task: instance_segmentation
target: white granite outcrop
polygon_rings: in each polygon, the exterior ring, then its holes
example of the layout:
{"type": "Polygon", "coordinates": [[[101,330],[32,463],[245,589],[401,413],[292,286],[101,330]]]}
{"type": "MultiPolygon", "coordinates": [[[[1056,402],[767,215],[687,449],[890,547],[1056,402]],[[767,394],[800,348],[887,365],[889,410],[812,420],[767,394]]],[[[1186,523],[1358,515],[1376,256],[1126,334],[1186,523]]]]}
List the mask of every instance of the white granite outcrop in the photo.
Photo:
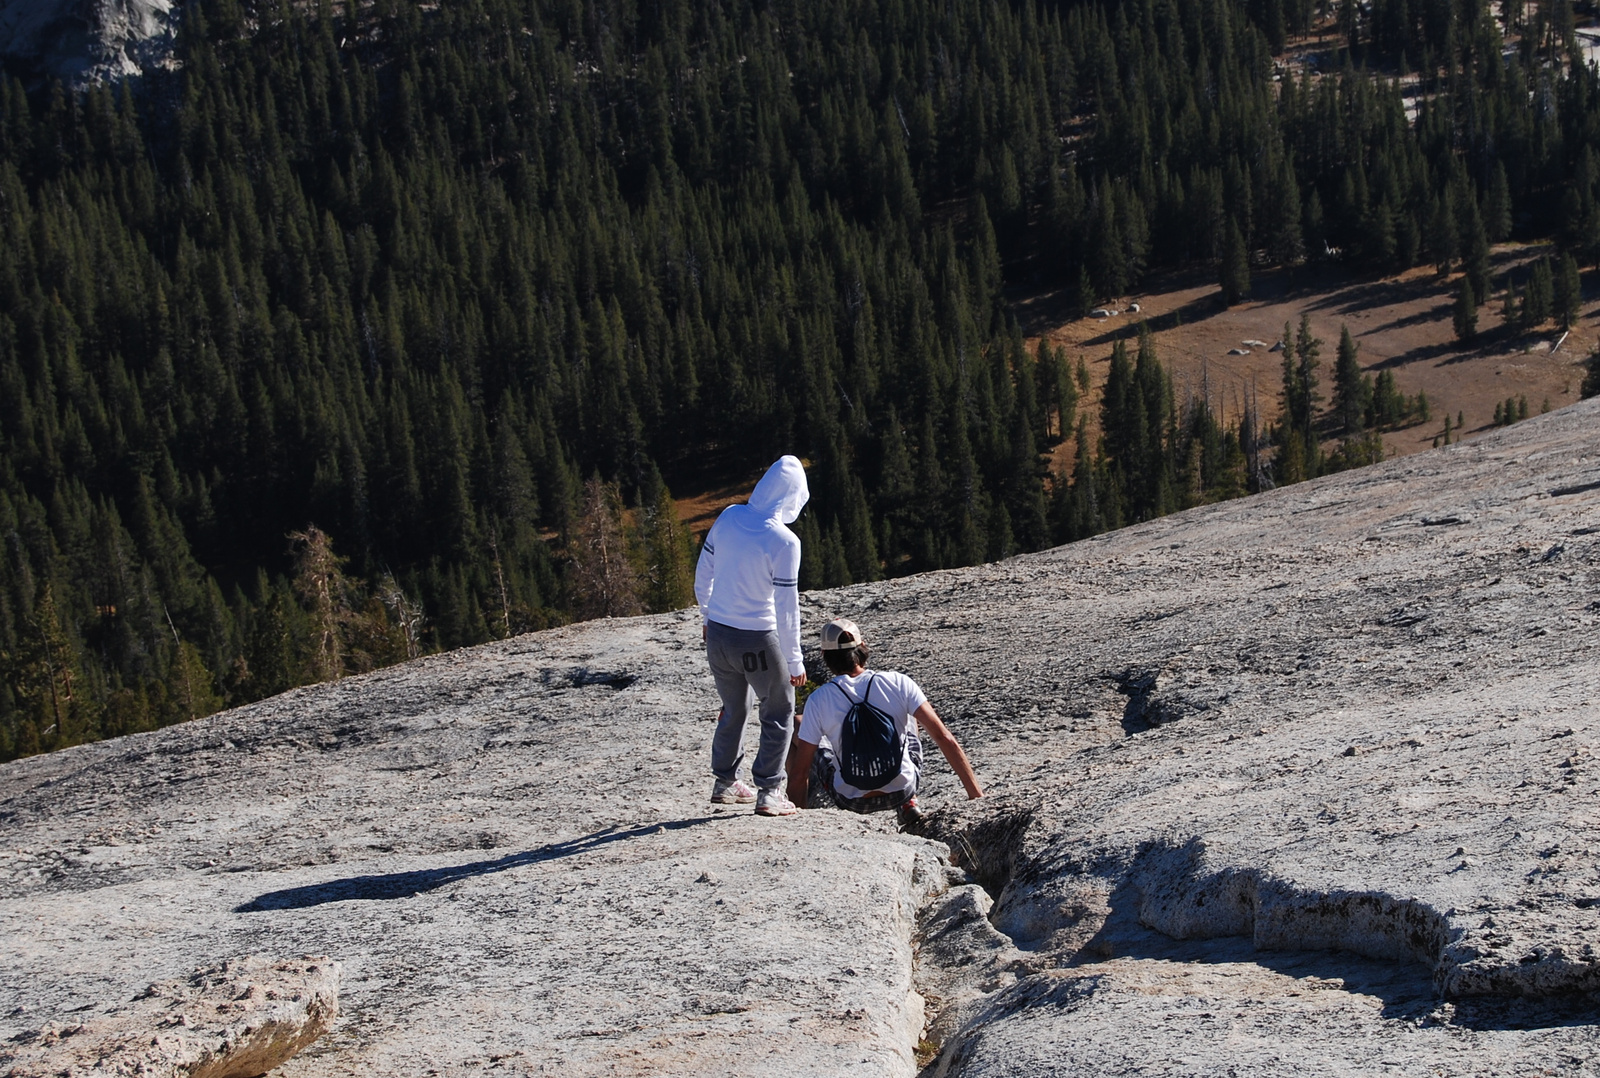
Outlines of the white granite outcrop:
{"type": "Polygon", "coordinates": [[[177,15],[170,0],[0,0],[0,56],[21,62],[73,85],[120,78],[172,62],[177,15]]]}

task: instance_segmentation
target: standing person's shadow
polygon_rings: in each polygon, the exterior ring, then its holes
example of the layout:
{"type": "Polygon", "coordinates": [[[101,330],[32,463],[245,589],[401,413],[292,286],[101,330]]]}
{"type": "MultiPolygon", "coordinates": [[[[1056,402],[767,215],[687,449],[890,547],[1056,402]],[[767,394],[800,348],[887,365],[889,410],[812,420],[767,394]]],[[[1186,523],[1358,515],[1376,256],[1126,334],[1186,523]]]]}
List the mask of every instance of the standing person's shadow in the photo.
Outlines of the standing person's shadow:
{"type": "Polygon", "coordinates": [[[690,819],[647,824],[625,830],[606,829],[588,836],[488,860],[441,868],[352,877],[265,893],[235,908],[234,913],[245,913],[308,908],[328,903],[355,900],[386,900],[410,897],[456,881],[580,854],[620,840],[645,836],[665,830],[678,830],[715,821],[721,817],[705,816],[690,819]]]}

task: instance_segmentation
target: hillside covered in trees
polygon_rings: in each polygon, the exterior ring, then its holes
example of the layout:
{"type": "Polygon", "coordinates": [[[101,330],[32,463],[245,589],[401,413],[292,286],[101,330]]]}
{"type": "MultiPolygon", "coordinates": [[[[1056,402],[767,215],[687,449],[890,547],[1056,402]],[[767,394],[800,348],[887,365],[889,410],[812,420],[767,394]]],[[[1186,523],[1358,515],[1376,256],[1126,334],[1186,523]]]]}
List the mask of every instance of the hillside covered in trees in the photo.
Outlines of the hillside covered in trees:
{"type": "Polygon", "coordinates": [[[1116,351],[1103,399],[1090,402],[1078,357],[1026,348],[1001,294],[1010,282],[1061,282],[1084,309],[1164,266],[1215,265],[1234,290],[1247,289],[1251,265],[1296,263],[1334,247],[1373,272],[1435,263],[1487,297],[1487,245],[1511,234],[1554,235],[1577,262],[1600,256],[1600,79],[1577,63],[1570,4],[1444,0],[1314,4],[1309,0],[1099,0],[1080,3],[878,0],[450,0],[352,0],[340,6],[195,0],[185,9],[175,70],[75,92],[13,71],[0,82],[0,759],[159,725],[348,672],[579,617],[685,605],[691,544],[673,515],[669,490],[750,473],[783,451],[808,458],[814,499],[801,520],[806,588],[999,558],[1251,489],[1325,468],[1310,429],[1345,432],[1356,464],[1363,425],[1382,417],[1341,390],[1338,418],[1319,409],[1314,341],[1286,356],[1284,423],[1220,425],[1205,400],[1177,400],[1152,346],[1116,351]],[[1080,437],[1071,474],[1050,476],[1043,451],[1082,430],[1086,408],[1100,408],[1101,440],[1080,437]],[[1321,73],[1282,66],[1283,49],[1315,30],[1329,35],[1321,73]],[[1408,122],[1399,75],[1424,94],[1408,122]]]}

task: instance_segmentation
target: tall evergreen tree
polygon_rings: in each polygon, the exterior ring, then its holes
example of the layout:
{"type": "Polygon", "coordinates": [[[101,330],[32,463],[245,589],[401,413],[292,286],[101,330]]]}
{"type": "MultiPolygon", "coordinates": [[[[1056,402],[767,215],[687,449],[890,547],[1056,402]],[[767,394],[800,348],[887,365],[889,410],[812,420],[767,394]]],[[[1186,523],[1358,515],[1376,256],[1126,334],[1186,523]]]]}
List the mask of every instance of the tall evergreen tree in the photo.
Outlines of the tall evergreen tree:
{"type": "Polygon", "coordinates": [[[1229,219],[1219,270],[1223,304],[1227,306],[1234,306],[1248,296],[1250,287],[1249,261],[1245,241],[1236,221],[1229,219]]]}
{"type": "Polygon", "coordinates": [[[1453,322],[1456,339],[1462,342],[1471,341],[1477,335],[1478,305],[1470,279],[1465,273],[1460,280],[1453,312],[1453,322]]]}
{"type": "Polygon", "coordinates": [[[1337,353],[1334,382],[1334,407],[1341,432],[1348,438],[1360,435],[1366,427],[1366,416],[1371,397],[1371,385],[1363,374],[1358,360],[1359,346],[1353,341],[1347,326],[1342,326],[1337,353]]]}
{"type": "Polygon", "coordinates": [[[1581,313],[1582,303],[1581,281],[1577,262],[1571,253],[1565,253],[1561,256],[1554,282],[1553,308],[1556,319],[1561,328],[1568,329],[1577,321],[1581,313]]]}

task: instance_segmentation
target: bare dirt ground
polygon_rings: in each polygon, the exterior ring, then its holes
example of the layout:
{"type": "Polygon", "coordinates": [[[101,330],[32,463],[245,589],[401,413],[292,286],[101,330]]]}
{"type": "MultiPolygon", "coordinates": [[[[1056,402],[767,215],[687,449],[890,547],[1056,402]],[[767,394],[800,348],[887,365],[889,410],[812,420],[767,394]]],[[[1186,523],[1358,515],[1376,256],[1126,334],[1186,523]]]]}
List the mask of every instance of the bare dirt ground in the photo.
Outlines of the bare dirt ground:
{"type": "Polygon", "coordinates": [[[722,484],[711,489],[674,499],[680,520],[698,537],[705,535],[710,529],[720,512],[729,505],[745,501],[764,472],[764,468],[731,483],[722,484]]]}
{"type": "MultiPolygon", "coordinates": [[[[1360,363],[1371,376],[1390,369],[1402,393],[1427,395],[1432,419],[1384,435],[1389,457],[1431,449],[1447,415],[1463,417],[1467,439],[1492,429],[1496,405],[1510,397],[1526,397],[1531,416],[1578,400],[1583,361],[1600,336],[1593,284],[1586,280],[1584,314],[1557,351],[1550,351],[1562,334],[1553,322],[1527,334],[1502,329],[1498,293],[1479,309],[1479,338],[1466,346],[1455,340],[1452,313],[1459,275],[1441,279],[1431,267],[1416,268],[1396,277],[1359,276],[1339,267],[1308,265],[1295,270],[1259,273],[1253,280],[1250,300],[1224,309],[1213,274],[1192,272],[1155,277],[1147,291],[1107,304],[1122,313],[1110,318],[1069,318],[1065,290],[1020,297],[1013,302],[1031,343],[1042,339],[1067,350],[1069,362],[1085,356],[1095,388],[1083,403],[1092,427],[1098,419],[1098,390],[1105,378],[1114,341],[1136,341],[1141,320],[1153,330],[1161,361],[1172,374],[1179,400],[1209,390],[1211,406],[1235,423],[1253,391],[1266,422],[1277,416],[1282,355],[1244,341],[1279,342],[1286,323],[1296,328],[1303,312],[1322,343],[1320,377],[1324,408],[1331,395],[1333,365],[1342,326],[1347,326],[1360,349],[1360,363]]],[[[1493,251],[1493,280],[1549,251],[1548,246],[1505,245],[1493,251]]],[[[1070,466],[1071,441],[1056,449],[1056,467],[1070,466]]]]}

